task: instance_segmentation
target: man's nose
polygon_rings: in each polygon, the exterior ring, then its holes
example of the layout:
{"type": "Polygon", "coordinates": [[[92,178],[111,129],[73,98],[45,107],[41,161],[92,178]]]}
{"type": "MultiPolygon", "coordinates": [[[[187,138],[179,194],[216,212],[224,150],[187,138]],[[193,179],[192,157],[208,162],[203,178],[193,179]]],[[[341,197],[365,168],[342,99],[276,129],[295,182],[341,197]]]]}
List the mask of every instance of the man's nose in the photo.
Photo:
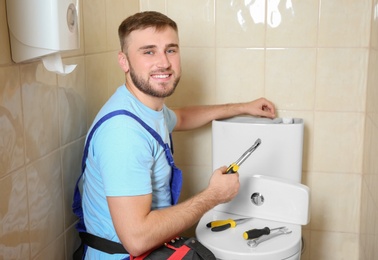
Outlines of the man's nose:
{"type": "Polygon", "coordinates": [[[160,68],[167,68],[171,66],[171,64],[167,55],[167,53],[163,52],[165,53],[162,53],[158,55],[156,65],[160,68]]]}

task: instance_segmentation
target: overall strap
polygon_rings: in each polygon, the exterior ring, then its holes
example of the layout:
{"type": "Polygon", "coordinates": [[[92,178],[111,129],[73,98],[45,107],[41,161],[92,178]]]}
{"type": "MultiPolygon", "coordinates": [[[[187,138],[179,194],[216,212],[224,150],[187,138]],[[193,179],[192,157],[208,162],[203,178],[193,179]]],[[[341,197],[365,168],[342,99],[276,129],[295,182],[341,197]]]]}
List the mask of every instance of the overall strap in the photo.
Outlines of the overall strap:
{"type": "Polygon", "coordinates": [[[159,143],[161,146],[165,147],[166,145],[163,141],[159,134],[153,129],[149,126],[137,116],[134,114],[126,110],[117,110],[107,114],[98,121],[94,126],[88,136],[86,143],[82,160],[82,172],[84,172],[85,168],[85,162],[88,155],[90,140],[91,140],[94,133],[101,124],[105,121],[115,116],[120,115],[126,115],[131,117],[141,124],[159,143]]]}
{"type": "MultiPolygon", "coordinates": [[[[75,186],[73,203],[72,206],[74,214],[79,217],[79,221],[76,225],[77,230],[80,232],[86,232],[86,228],[84,223],[84,219],[82,205],[82,201],[79,186],[80,181],[84,173],[86,165],[86,160],[88,155],[90,142],[95,132],[102,123],[107,120],[115,116],[120,115],[124,115],[129,116],[136,120],[139,123],[157,140],[160,145],[164,148],[168,162],[173,169],[178,169],[174,164],[173,157],[171,154],[170,148],[168,144],[164,143],[160,135],[143,121],[139,117],[132,113],[126,110],[117,110],[107,114],[100,119],[93,127],[90,132],[87,138],[84,150],[82,161],[82,172],[77,181],[75,186]]],[[[177,203],[178,197],[173,199],[174,204],[177,203]]]]}

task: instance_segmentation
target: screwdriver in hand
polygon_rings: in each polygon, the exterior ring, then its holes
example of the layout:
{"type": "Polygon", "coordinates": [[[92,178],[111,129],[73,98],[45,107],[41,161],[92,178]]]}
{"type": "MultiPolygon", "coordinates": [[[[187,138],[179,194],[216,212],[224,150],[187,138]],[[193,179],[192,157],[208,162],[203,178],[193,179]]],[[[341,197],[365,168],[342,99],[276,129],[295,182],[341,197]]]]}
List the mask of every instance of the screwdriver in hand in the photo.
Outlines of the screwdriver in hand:
{"type": "Polygon", "coordinates": [[[230,174],[235,173],[238,171],[240,165],[250,156],[261,143],[261,139],[259,138],[255,141],[254,145],[251,146],[238,160],[230,165],[227,169],[226,172],[226,174],[230,174]]]}
{"type": "Polygon", "coordinates": [[[266,227],[262,229],[252,229],[247,231],[243,233],[243,238],[247,240],[250,239],[254,239],[262,236],[263,235],[269,235],[271,231],[276,230],[282,229],[286,227],[281,227],[270,229],[267,227],[266,227]]]}

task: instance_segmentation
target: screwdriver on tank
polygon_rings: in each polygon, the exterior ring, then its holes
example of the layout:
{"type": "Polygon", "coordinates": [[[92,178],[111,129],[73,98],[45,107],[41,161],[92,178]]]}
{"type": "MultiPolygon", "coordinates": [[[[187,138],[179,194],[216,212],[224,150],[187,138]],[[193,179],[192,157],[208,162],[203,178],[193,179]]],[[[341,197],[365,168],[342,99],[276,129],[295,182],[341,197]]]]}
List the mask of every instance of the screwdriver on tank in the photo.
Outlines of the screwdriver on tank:
{"type": "Polygon", "coordinates": [[[271,229],[267,227],[266,227],[262,229],[252,229],[247,231],[243,233],[243,238],[247,240],[250,239],[254,239],[262,236],[263,235],[269,235],[271,231],[282,229],[287,227],[280,227],[271,229]]]}

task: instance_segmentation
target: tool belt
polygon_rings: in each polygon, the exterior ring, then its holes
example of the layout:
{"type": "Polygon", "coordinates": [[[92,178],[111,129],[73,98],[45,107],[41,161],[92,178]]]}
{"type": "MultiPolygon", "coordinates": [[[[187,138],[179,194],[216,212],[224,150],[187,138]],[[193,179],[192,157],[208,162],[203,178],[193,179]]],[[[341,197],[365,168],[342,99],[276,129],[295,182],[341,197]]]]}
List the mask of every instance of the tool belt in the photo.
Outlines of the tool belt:
{"type": "MultiPolygon", "coordinates": [[[[216,259],[212,252],[204,246],[195,238],[189,238],[177,237],[167,243],[156,249],[147,252],[137,257],[129,256],[129,260],[214,260],[216,259]]],[[[73,260],[81,260],[84,253],[84,244],[91,247],[109,254],[128,254],[128,253],[122,244],[109,240],[84,232],[79,234],[82,240],[82,244],[73,256],[73,260]]]]}

